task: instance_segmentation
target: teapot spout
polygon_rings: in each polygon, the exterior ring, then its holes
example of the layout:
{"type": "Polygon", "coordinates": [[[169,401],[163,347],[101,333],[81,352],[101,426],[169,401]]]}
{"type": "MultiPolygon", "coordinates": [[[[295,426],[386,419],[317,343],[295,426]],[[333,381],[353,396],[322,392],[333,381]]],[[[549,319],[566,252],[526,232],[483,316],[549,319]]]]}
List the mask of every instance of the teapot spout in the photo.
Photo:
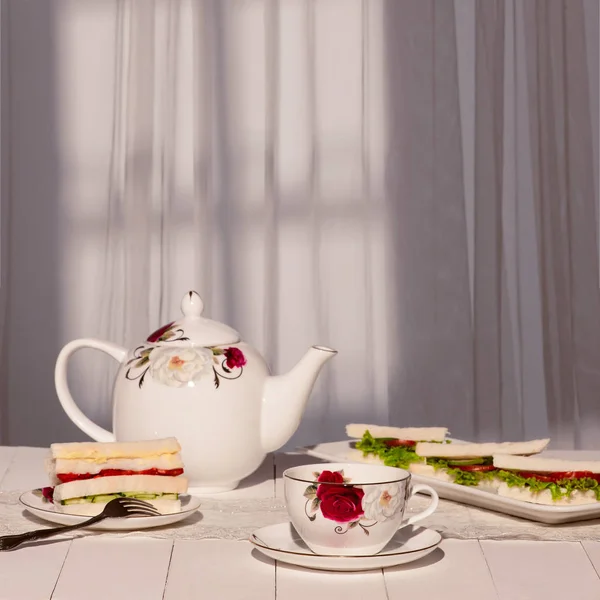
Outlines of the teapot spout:
{"type": "Polygon", "coordinates": [[[292,436],[299,426],[307,402],[319,372],[325,363],[337,354],[336,350],[322,346],[313,346],[288,373],[284,375],[267,377],[263,394],[263,403],[261,417],[261,438],[263,449],[267,453],[272,452],[282,447],[292,436]]]}

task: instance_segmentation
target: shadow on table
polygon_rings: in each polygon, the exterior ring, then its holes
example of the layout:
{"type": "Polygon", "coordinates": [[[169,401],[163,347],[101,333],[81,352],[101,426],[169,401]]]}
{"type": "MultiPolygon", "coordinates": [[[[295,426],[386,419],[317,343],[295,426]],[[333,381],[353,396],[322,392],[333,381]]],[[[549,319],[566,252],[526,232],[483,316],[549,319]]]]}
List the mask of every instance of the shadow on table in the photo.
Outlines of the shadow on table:
{"type": "Polygon", "coordinates": [[[323,460],[300,452],[299,453],[273,454],[268,455],[259,468],[249,476],[242,480],[236,489],[231,492],[226,492],[222,495],[210,495],[211,498],[223,497],[227,499],[229,494],[237,492],[244,489],[258,486],[267,481],[272,482],[276,479],[281,478],[283,470],[296,466],[320,463],[324,462],[323,460]]]}
{"type": "Polygon", "coordinates": [[[399,572],[413,570],[434,565],[443,559],[445,555],[444,551],[439,547],[423,558],[407,564],[389,567],[384,570],[387,572],[399,572]]]}
{"type": "MultiPolygon", "coordinates": [[[[272,455],[268,455],[258,469],[241,481],[237,487],[233,492],[256,486],[258,486],[266,481],[273,481],[274,467],[274,460],[272,455]]],[[[214,496],[218,498],[218,495],[214,496]]]]}
{"type": "MultiPolygon", "coordinates": [[[[277,562],[277,569],[286,569],[292,571],[311,571],[326,572],[331,574],[340,576],[355,573],[366,573],[374,571],[381,571],[382,569],[374,569],[371,571],[332,571],[321,569],[313,569],[306,567],[293,565],[272,559],[264,555],[254,547],[251,554],[256,560],[266,565],[272,566],[277,562]]],[[[399,572],[413,570],[434,565],[443,559],[445,554],[441,548],[437,548],[432,552],[421,559],[402,565],[385,568],[384,572],[399,572]]]]}

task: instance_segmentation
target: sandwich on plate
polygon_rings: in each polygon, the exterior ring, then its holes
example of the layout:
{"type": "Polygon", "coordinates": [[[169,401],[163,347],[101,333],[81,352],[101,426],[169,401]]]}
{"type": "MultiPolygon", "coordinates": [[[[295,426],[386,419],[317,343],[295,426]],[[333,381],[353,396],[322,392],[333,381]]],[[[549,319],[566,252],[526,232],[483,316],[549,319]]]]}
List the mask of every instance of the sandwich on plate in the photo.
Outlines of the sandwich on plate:
{"type": "Polygon", "coordinates": [[[448,429],[444,427],[409,427],[403,428],[361,424],[348,424],[345,429],[348,437],[357,439],[356,448],[362,451],[364,457],[370,457],[376,462],[382,462],[386,465],[400,468],[407,469],[411,463],[422,461],[415,452],[415,447],[419,441],[427,441],[438,445],[449,443],[447,439],[448,429]]]}
{"type": "Polygon", "coordinates": [[[419,460],[411,463],[408,470],[414,474],[433,478],[452,483],[469,486],[478,486],[482,491],[496,492],[501,483],[497,476],[497,470],[493,462],[493,456],[502,454],[514,457],[519,456],[537,454],[546,448],[550,439],[540,439],[520,442],[486,443],[464,443],[440,444],[425,442],[417,443],[414,450],[419,460]]]}
{"type": "Polygon", "coordinates": [[[181,511],[180,495],[187,493],[188,485],[181,456],[181,448],[175,437],[155,440],[130,442],[108,442],[56,443],[51,445],[47,468],[53,488],[46,488],[44,495],[52,500],[57,511],[92,516],[101,513],[108,501],[121,496],[141,499],[151,504],[163,515],[181,511]]]}
{"type": "Polygon", "coordinates": [[[494,454],[493,461],[495,476],[500,483],[497,491],[498,495],[532,503],[559,506],[569,506],[600,502],[600,461],[573,460],[539,457],[512,456],[503,454],[494,454]]]}

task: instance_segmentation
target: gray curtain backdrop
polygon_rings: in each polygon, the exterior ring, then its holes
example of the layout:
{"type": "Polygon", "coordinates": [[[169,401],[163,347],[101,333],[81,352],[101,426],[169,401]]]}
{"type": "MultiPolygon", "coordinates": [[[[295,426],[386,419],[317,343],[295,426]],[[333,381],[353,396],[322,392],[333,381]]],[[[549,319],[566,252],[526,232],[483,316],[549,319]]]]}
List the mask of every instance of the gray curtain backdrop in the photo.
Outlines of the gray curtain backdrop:
{"type": "MultiPolygon", "coordinates": [[[[599,7],[595,0],[133,0],[5,0],[2,6],[2,203],[0,239],[1,443],[42,446],[54,441],[85,439],[62,412],[54,391],[53,364],[62,345],[76,337],[97,337],[132,347],[158,326],[178,316],[180,299],[189,288],[200,292],[210,317],[230,323],[262,351],[275,371],[287,371],[311,344],[327,344],[340,350],[320,378],[292,445],[344,439],[344,424],[353,421],[400,425],[445,425],[464,439],[511,440],[551,435],[554,448],[594,448],[600,431],[599,160],[599,7]]],[[[116,364],[88,350],[74,358],[70,381],[74,395],[86,413],[104,427],[111,423],[110,392],[116,364]]]]}

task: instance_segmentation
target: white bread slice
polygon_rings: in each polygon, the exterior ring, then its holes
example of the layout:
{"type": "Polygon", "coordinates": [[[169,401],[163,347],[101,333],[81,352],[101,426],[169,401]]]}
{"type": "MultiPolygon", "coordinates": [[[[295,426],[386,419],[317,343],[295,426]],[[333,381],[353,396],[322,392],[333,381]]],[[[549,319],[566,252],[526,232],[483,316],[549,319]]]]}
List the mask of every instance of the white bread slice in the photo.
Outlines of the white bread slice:
{"type": "Polygon", "coordinates": [[[111,476],[92,479],[75,481],[61,484],[55,487],[53,497],[56,502],[73,498],[78,498],[86,496],[110,494],[128,492],[169,493],[186,493],[188,488],[188,481],[186,477],[182,476],[173,477],[153,475],[122,475],[120,476],[111,476]]]}
{"type": "Polygon", "coordinates": [[[109,458],[102,462],[96,460],[82,459],[65,459],[59,458],[52,461],[49,466],[49,473],[96,474],[103,470],[109,469],[113,469],[137,471],[145,470],[154,468],[162,470],[178,469],[183,468],[183,462],[179,453],[173,454],[164,454],[156,457],[134,458],[109,458]]]}
{"type": "Polygon", "coordinates": [[[538,453],[545,449],[550,440],[548,439],[520,442],[484,443],[470,443],[440,444],[424,442],[417,443],[415,450],[416,454],[423,457],[450,458],[472,458],[492,456],[496,454],[526,455],[538,453]]]}
{"type": "Polygon", "coordinates": [[[543,490],[539,492],[533,492],[526,487],[509,487],[504,481],[498,488],[497,495],[505,497],[536,504],[559,506],[571,506],[598,503],[594,492],[589,490],[584,491],[578,490],[573,490],[569,497],[565,496],[557,500],[553,500],[550,490],[543,490]]]}
{"type": "Polygon", "coordinates": [[[495,454],[493,457],[493,463],[496,468],[510,470],[540,472],[558,472],[587,471],[600,474],[600,461],[571,460],[554,458],[499,455],[495,454]]]}
{"type": "Polygon", "coordinates": [[[104,461],[108,458],[141,458],[181,452],[180,444],[175,437],[160,439],[129,442],[87,442],[55,443],[50,446],[52,458],[75,459],[86,459],[104,461]]]}
{"type": "MultiPolygon", "coordinates": [[[[103,511],[107,503],[97,503],[85,502],[87,503],[67,505],[55,504],[55,512],[86,516],[95,516],[103,511]]],[[[173,514],[181,511],[181,500],[159,499],[152,500],[143,500],[153,506],[162,514],[173,514]]]]}
{"type": "MultiPolygon", "coordinates": [[[[448,483],[454,483],[454,477],[443,468],[436,469],[432,466],[421,463],[411,463],[407,469],[414,475],[436,479],[448,483]]],[[[477,486],[471,486],[472,488],[491,493],[497,493],[498,486],[500,485],[500,481],[496,479],[486,479],[478,484],[477,486]]]]}
{"type": "Polygon", "coordinates": [[[418,441],[420,440],[435,441],[443,441],[448,433],[448,429],[443,427],[411,427],[403,428],[373,425],[363,424],[348,424],[346,427],[346,433],[348,437],[361,439],[367,429],[374,438],[389,438],[418,441]]]}
{"type": "Polygon", "coordinates": [[[445,469],[436,469],[432,466],[421,463],[411,463],[407,469],[413,474],[433,478],[442,481],[450,483],[454,481],[452,477],[447,473],[445,469]]]}

